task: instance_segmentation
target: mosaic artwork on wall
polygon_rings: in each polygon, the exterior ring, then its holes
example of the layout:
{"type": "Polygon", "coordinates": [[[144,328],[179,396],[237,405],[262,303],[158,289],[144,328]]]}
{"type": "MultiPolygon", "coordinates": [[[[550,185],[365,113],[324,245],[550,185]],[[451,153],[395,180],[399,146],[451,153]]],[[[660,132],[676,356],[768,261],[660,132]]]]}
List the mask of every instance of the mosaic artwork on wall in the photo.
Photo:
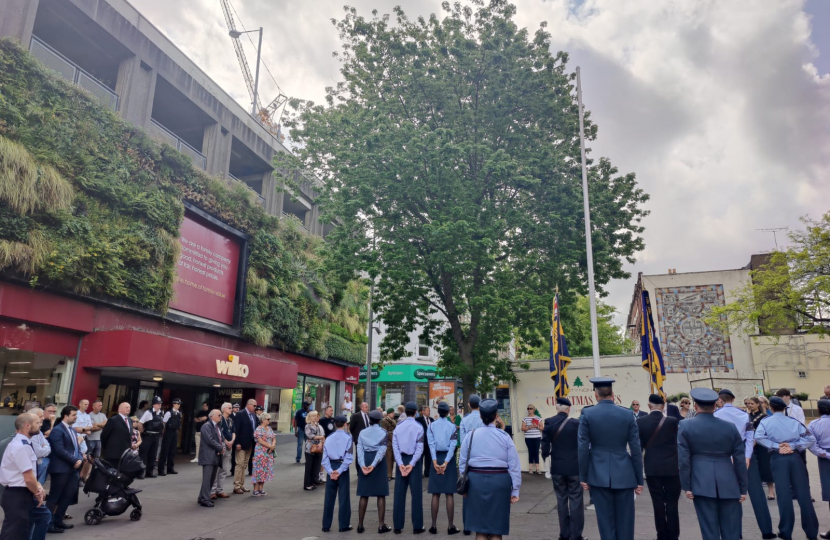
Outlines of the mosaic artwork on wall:
{"type": "Polygon", "coordinates": [[[723,284],[711,285],[657,288],[656,293],[659,331],[667,372],[692,372],[710,368],[725,370],[733,370],[733,362],[729,336],[725,336],[707,325],[704,320],[712,306],[725,306],[723,284]]]}

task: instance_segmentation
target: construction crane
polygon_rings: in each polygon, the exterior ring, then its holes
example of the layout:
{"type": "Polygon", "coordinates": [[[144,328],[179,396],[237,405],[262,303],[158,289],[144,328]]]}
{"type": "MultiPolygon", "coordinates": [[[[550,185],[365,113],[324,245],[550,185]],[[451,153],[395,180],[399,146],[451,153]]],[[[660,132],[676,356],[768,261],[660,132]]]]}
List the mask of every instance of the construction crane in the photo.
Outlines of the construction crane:
{"type": "MultiPolygon", "coordinates": [[[[239,39],[232,39],[237,58],[253,105],[255,106],[256,115],[255,116],[265,128],[280,140],[285,139],[281,133],[278,120],[275,121],[275,116],[280,107],[289,99],[282,92],[264,108],[261,104],[244,50],[239,39]]],[[[229,31],[233,32],[237,31],[235,23],[228,0],[220,0],[226,23],[229,31]]]]}

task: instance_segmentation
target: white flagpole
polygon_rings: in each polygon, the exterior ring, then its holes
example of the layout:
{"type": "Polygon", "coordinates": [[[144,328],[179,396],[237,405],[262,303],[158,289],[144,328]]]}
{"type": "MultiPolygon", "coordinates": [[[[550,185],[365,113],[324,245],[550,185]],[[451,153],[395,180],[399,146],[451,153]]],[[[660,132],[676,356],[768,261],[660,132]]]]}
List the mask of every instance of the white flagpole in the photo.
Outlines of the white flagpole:
{"type": "Polygon", "coordinates": [[[578,106],[579,110],[579,128],[582,168],[582,182],[585,225],[589,294],[593,360],[595,376],[601,376],[598,338],[597,317],[592,246],[590,212],[584,132],[583,107],[580,68],[576,68],[578,106]]]}

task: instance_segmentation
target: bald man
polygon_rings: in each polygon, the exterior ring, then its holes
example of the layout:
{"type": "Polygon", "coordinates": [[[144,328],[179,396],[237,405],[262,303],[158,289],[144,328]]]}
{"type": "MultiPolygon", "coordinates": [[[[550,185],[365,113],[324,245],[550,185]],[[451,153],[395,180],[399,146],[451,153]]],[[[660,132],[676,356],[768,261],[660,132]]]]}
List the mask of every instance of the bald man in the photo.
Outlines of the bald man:
{"type": "Polygon", "coordinates": [[[128,449],[135,449],[132,440],[133,427],[132,422],[129,418],[131,407],[129,403],[123,401],[118,408],[118,413],[111,418],[106,424],[101,432],[102,454],[104,459],[117,468],[120,463],[122,454],[128,449]]]}

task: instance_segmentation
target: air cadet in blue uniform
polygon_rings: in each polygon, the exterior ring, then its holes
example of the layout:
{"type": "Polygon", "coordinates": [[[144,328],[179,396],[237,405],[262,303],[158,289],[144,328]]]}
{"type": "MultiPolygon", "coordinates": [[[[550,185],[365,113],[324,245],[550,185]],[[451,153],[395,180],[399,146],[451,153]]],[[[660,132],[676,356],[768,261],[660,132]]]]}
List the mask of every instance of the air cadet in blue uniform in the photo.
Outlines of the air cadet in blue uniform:
{"type": "MultiPolygon", "coordinates": [[[[472,394],[469,399],[470,412],[464,416],[461,422],[459,430],[459,441],[464,442],[467,433],[483,425],[480,414],[479,407],[482,398],[476,394],[472,394]]],[[[464,535],[471,535],[470,531],[466,525],[466,517],[467,513],[466,498],[462,498],[462,516],[464,535]]]]}
{"type": "Polygon", "coordinates": [[[793,492],[798,501],[801,512],[802,527],[809,540],[815,540],[818,535],[818,521],[811,499],[806,467],[799,453],[811,448],[817,440],[800,421],[783,413],[788,406],[781,397],[773,396],[770,400],[770,406],[773,412],[773,416],[763,419],[755,433],[755,441],[770,450],[770,463],[776,486],[779,515],[779,537],[785,540],[791,540],[795,522],[793,503],[793,492]]]}
{"type": "MultiPolygon", "coordinates": [[[[809,424],[808,429],[812,435],[816,438],[816,444],[811,447],[810,451],[817,456],[822,495],[822,501],[830,501],[830,400],[823,397],[818,401],[818,411],[821,417],[813,421],[809,424]]],[[[820,536],[826,540],[830,540],[830,530],[826,533],[821,533],[820,536]]]]}
{"type": "Polygon", "coordinates": [[[634,496],[643,490],[643,463],[638,429],[635,418],[629,410],[614,404],[613,379],[605,376],[589,379],[593,383],[597,404],[591,407],[583,409],[578,432],[579,474],[583,489],[590,489],[596,512],[601,540],[634,540],[634,496]]]}
{"type": "Polygon", "coordinates": [[[386,471],[385,459],[387,446],[387,431],[379,425],[383,417],[381,411],[373,411],[368,414],[370,426],[362,430],[358,436],[357,449],[358,476],[357,489],[357,495],[360,499],[359,506],[359,519],[357,532],[362,534],[365,530],[363,525],[366,511],[370,497],[377,497],[377,506],[379,518],[378,534],[383,534],[391,530],[385,523],[385,499],[389,492],[389,484],[386,471]]]}
{"type": "Polygon", "coordinates": [[[393,515],[393,525],[395,534],[400,534],[403,528],[405,520],[406,492],[410,490],[412,518],[414,534],[419,534],[425,532],[423,525],[422,492],[422,471],[421,460],[424,448],[424,431],[420,424],[414,418],[417,411],[417,405],[413,402],[406,402],[405,407],[406,418],[396,428],[393,433],[393,450],[397,467],[394,492],[393,515]]]}
{"type": "Polygon", "coordinates": [[[325,491],[322,528],[323,532],[329,532],[333,521],[335,498],[339,504],[339,531],[344,532],[352,530],[350,523],[351,512],[350,499],[349,466],[353,460],[353,442],[351,436],[343,429],[347,421],[345,416],[340,415],[335,418],[336,431],[326,439],[323,451],[322,465],[328,475],[325,491]]]}
{"type": "Polygon", "coordinates": [[[690,391],[696,411],[695,417],[680,422],[678,432],[678,456],[681,486],[687,497],[693,500],[703,540],[738,540],[741,536],[741,503],[745,500],[747,491],[746,446],[739,433],[730,422],[716,418],[713,413],[718,396],[714,390],[703,388],[695,388],[690,391]]]}
{"type": "Polygon", "coordinates": [[[714,417],[734,423],[745,444],[745,455],[748,471],[748,493],[759,528],[762,533],[762,539],[767,540],[777,538],[777,534],[773,533],[772,522],[767,500],[761,480],[760,473],[757,462],[754,457],[754,430],[748,414],[733,405],[735,395],[731,390],[724,388],[718,391],[718,395],[724,405],[714,413],[714,417]]]}
{"type": "Polygon", "coordinates": [[[437,520],[441,494],[445,495],[448,520],[448,534],[452,535],[461,532],[453,525],[454,509],[454,500],[453,495],[456,489],[457,477],[457,468],[455,458],[455,451],[457,444],[457,433],[456,426],[448,420],[449,406],[446,402],[440,402],[437,407],[439,419],[428,426],[427,433],[428,447],[431,454],[433,471],[429,476],[428,485],[428,493],[432,494],[431,514],[432,524],[429,530],[430,534],[437,534],[437,520]]]}

